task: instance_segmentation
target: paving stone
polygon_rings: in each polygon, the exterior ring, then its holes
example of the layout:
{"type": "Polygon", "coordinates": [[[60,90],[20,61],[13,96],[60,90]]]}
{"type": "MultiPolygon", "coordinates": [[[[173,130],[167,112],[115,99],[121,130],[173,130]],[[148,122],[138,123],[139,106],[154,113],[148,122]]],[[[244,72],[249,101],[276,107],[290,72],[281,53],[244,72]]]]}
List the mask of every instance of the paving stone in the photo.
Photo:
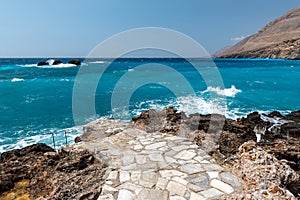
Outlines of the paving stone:
{"type": "Polygon", "coordinates": [[[207,184],[206,186],[193,184],[192,183],[188,183],[188,186],[187,184],[188,189],[195,192],[199,192],[204,190],[207,189],[209,185],[207,184]]]}
{"type": "Polygon", "coordinates": [[[177,141],[177,142],[181,140],[181,141],[186,139],[181,137],[176,136],[172,136],[170,137],[166,137],[165,139],[172,141],[177,141]]]}
{"type": "Polygon", "coordinates": [[[202,164],[210,164],[210,161],[206,160],[203,160],[199,162],[202,164]]]}
{"type": "Polygon", "coordinates": [[[133,170],[137,169],[137,164],[135,163],[125,166],[121,166],[120,168],[122,168],[120,169],[125,171],[129,170],[133,170]]]}
{"type": "Polygon", "coordinates": [[[165,156],[165,158],[166,162],[171,163],[176,163],[177,161],[171,157],[167,156],[165,156]]]}
{"type": "Polygon", "coordinates": [[[135,145],[133,147],[134,150],[141,150],[145,147],[143,145],[139,144],[135,145]]]}
{"type": "Polygon", "coordinates": [[[173,157],[175,154],[179,153],[173,150],[170,150],[164,153],[165,156],[173,157]]]}
{"type": "Polygon", "coordinates": [[[200,156],[195,156],[193,159],[198,162],[202,161],[203,159],[204,161],[204,158],[200,156]]]}
{"type": "Polygon", "coordinates": [[[161,175],[161,176],[165,178],[169,178],[169,179],[174,176],[177,176],[182,178],[186,178],[187,176],[188,175],[184,173],[176,170],[161,170],[159,171],[161,175]]]}
{"type": "Polygon", "coordinates": [[[114,198],[112,194],[105,194],[107,195],[103,195],[99,196],[97,200],[114,200],[114,198]]]}
{"type": "Polygon", "coordinates": [[[220,174],[221,180],[226,183],[229,184],[234,187],[241,187],[242,185],[236,176],[235,177],[232,173],[228,172],[224,172],[220,174]]]}
{"type": "Polygon", "coordinates": [[[199,149],[199,146],[195,144],[191,144],[193,145],[189,145],[189,148],[198,149],[199,149]]]}
{"type": "Polygon", "coordinates": [[[140,185],[146,188],[152,188],[156,185],[154,184],[156,183],[143,180],[141,180],[139,181],[139,185],[140,185]]]}
{"type": "Polygon", "coordinates": [[[176,162],[180,165],[184,165],[188,162],[187,161],[183,160],[179,160],[176,162]]]}
{"type": "Polygon", "coordinates": [[[231,186],[219,180],[215,179],[214,178],[211,182],[211,186],[227,194],[229,194],[233,192],[234,190],[231,186]]]}
{"type": "Polygon", "coordinates": [[[149,157],[150,160],[156,162],[164,162],[164,159],[162,155],[160,154],[150,154],[149,157]]]}
{"type": "Polygon", "coordinates": [[[219,177],[219,173],[217,172],[206,172],[208,175],[210,179],[214,179],[219,177]]]}
{"type": "Polygon", "coordinates": [[[120,178],[119,178],[121,183],[125,182],[130,180],[130,173],[126,171],[120,171],[119,175],[120,173],[120,178]]]}
{"type": "Polygon", "coordinates": [[[118,177],[118,171],[111,171],[108,177],[107,176],[107,180],[116,180],[118,177]]]}
{"type": "Polygon", "coordinates": [[[131,181],[134,182],[138,182],[140,180],[141,176],[141,171],[131,171],[131,181]]]}
{"type": "MultiPolygon", "coordinates": [[[[197,190],[196,191],[203,190],[207,189],[209,186],[209,179],[205,173],[201,173],[203,174],[199,174],[191,176],[185,179],[188,181],[192,184],[196,185],[197,186],[197,190]]],[[[195,191],[195,189],[193,190],[195,191]]]]}
{"type": "Polygon", "coordinates": [[[153,171],[146,171],[142,172],[142,174],[141,178],[144,180],[154,182],[156,183],[157,181],[157,173],[153,171]]]}
{"type": "Polygon", "coordinates": [[[189,160],[193,158],[196,154],[193,150],[184,150],[180,152],[173,157],[175,158],[185,160],[189,160]]]}
{"type": "Polygon", "coordinates": [[[194,160],[189,160],[185,162],[188,164],[197,164],[200,163],[194,160]]]}
{"type": "Polygon", "coordinates": [[[170,147],[165,146],[163,147],[162,147],[158,149],[160,152],[164,152],[170,149],[168,148],[170,147]]]}
{"type": "Polygon", "coordinates": [[[179,177],[174,177],[171,179],[186,186],[188,183],[189,182],[184,179],[179,177]]]}
{"type": "Polygon", "coordinates": [[[202,167],[196,164],[187,164],[182,166],[181,165],[180,170],[188,174],[193,174],[203,172],[205,171],[202,167]]]}
{"type": "Polygon", "coordinates": [[[170,165],[168,163],[164,162],[158,162],[157,164],[160,170],[161,169],[166,169],[170,167],[170,165]]]}
{"type": "Polygon", "coordinates": [[[105,181],[105,184],[110,185],[114,184],[113,183],[112,181],[107,181],[109,180],[105,181]]]}
{"type": "Polygon", "coordinates": [[[171,200],[187,200],[183,197],[179,196],[172,196],[168,199],[171,200]]]}
{"type": "Polygon", "coordinates": [[[220,191],[214,188],[211,188],[207,190],[201,192],[201,196],[202,195],[206,198],[208,198],[213,199],[221,196],[225,194],[220,191]]]}
{"type": "Polygon", "coordinates": [[[135,195],[131,192],[127,190],[123,189],[122,188],[119,192],[117,200],[134,200],[135,195]]]}
{"type": "Polygon", "coordinates": [[[135,157],[132,155],[126,155],[126,154],[122,157],[122,161],[124,166],[132,164],[135,162],[134,159],[135,157]]]}
{"type": "Polygon", "coordinates": [[[136,199],[139,200],[168,200],[169,196],[169,193],[167,191],[151,189],[144,189],[138,194],[136,199]]]}
{"type": "Polygon", "coordinates": [[[143,155],[139,155],[135,156],[135,157],[137,165],[138,164],[145,164],[147,161],[147,156],[143,155]]]}
{"type": "Polygon", "coordinates": [[[189,200],[204,200],[206,199],[202,196],[196,193],[192,192],[191,191],[191,195],[189,200]]]}
{"type": "Polygon", "coordinates": [[[185,150],[189,148],[189,146],[185,145],[178,145],[180,146],[176,146],[172,147],[172,150],[176,151],[180,151],[185,150]]]}
{"type": "Polygon", "coordinates": [[[140,192],[143,188],[144,187],[131,183],[127,182],[125,183],[124,183],[118,186],[117,189],[124,189],[129,190],[135,193],[135,194],[139,194],[140,192]]]}
{"type": "Polygon", "coordinates": [[[156,185],[157,188],[160,189],[164,190],[166,187],[168,183],[168,180],[163,178],[161,178],[159,177],[157,182],[156,185]]]}
{"type": "Polygon", "coordinates": [[[167,190],[172,193],[175,194],[182,196],[184,195],[187,189],[185,186],[181,184],[174,181],[170,181],[167,186],[167,190]]]}
{"type": "Polygon", "coordinates": [[[148,188],[152,188],[157,182],[157,180],[158,178],[156,173],[152,171],[144,171],[143,173],[142,171],[141,181],[140,179],[139,184],[143,186],[148,188]]]}
{"type": "Polygon", "coordinates": [[[201,164],[203,168],[207,171],[223,171],[224,169],[224,168],[217,164],[209,163],[211,164],[201,164]]]}
{"type": "Polygon", "coordinates": [[[166,145],[166,142],[160,142],[152,144],[146,146],[145,148],[146,150],[157,149],[166,145]]]}
{"type": "Polygon", "coordinates": [[[102,194],[110,194],[114,192],[115,192],[119,191],[115,188],[108,185],[104,184],[102,188],[102,194]]]}
{"type": "Polygon", "coordinates": [[[139,165],[139,169],[146,170],[156,170],[158,167],[157,163],[153,162],[151,162],[141,165],[139,165]]]}

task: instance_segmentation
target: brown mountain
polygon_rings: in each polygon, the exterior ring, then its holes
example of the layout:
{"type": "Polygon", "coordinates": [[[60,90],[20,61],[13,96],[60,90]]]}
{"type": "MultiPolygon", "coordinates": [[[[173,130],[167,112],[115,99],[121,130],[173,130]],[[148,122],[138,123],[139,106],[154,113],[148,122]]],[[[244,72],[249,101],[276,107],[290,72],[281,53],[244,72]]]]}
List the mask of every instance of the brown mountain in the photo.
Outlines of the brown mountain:
{"type": "Polygon", "coordinates": [[[300,59],[300,7],[297,7],[281,17],[276,19],[268,24],[264,27],[257,33],[246,38],[235,45],[229,48],[222,52],[216,53],[215,57],[228,58],[271,58],[294,59],[300,59]]]}

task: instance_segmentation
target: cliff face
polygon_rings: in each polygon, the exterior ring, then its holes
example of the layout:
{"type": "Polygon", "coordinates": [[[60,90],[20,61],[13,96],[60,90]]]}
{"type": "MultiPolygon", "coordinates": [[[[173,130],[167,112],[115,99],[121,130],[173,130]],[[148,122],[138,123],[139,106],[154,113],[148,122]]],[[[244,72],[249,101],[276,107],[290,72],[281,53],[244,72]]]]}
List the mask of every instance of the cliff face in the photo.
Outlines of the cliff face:
{"type": "Polygon", "coordinates": [[[216,54],[215,57],[228,58],[271,58],[294,59],[300,59],[300,7],[297,7],[281,17],[276,19],[268,24],[264,27],[257,33],[246,38],[235,45],[221,52],[216,54]]]}

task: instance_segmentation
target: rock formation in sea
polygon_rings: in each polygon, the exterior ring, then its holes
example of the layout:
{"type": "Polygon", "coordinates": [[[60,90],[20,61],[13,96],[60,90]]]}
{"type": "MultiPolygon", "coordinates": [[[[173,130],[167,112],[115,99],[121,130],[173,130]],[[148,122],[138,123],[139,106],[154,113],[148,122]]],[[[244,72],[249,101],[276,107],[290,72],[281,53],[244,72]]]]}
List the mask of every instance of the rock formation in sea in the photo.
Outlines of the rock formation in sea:
{"type": "Polygon", "coordinates": [[[52,64],[53,65],[58,65],[63,63],[63,62],[59,60],[55,60],[52,64]]]}
{"type": "Polygon", "coordinates": [[[37,66],[42,66],[49,65],[49,63],[42,61],[40,62],[39,63],[38,61],[37,66]]]}
{"type": "Polygon", "coordinates": [[[81,61],[79,60],[71,60],[67,63],[76,65],[78,66],[81,65],[81,61]]]}
{"type": "Polygon", "coordinates": [[[215,57],[224,58],[270,58],[293,59],[300,59],[300,7],[297,7],[286,14],[276,19],[269,23],[264,27],[257,33],[250,36],[244,39],[233,46],[217,53],[216,53],[215,57]]]}

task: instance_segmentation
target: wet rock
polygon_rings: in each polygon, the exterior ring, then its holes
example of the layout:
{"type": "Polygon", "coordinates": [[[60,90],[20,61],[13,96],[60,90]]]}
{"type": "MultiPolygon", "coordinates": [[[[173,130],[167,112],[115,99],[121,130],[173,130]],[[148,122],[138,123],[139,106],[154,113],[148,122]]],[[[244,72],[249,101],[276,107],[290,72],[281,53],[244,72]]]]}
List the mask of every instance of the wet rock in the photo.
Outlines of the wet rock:
{"type": "Polygon", "coordinates": [[[71,60],[67,63],[72,64],[79,66],[81,65],[81,61],[79,60],[71,60]]]}
{"type": "Polygon", "coordinates": [[[63,62],[59,60],[55,60],[52,64],[53,65],[58,65],[63,63],[63,62]]]}
{"type": "Polygon", "coordinates": [[[39,63],[38,61],[37,66],[44,66],[49,65],[49,63],[42,61],[40,62],[39,63]]]}

